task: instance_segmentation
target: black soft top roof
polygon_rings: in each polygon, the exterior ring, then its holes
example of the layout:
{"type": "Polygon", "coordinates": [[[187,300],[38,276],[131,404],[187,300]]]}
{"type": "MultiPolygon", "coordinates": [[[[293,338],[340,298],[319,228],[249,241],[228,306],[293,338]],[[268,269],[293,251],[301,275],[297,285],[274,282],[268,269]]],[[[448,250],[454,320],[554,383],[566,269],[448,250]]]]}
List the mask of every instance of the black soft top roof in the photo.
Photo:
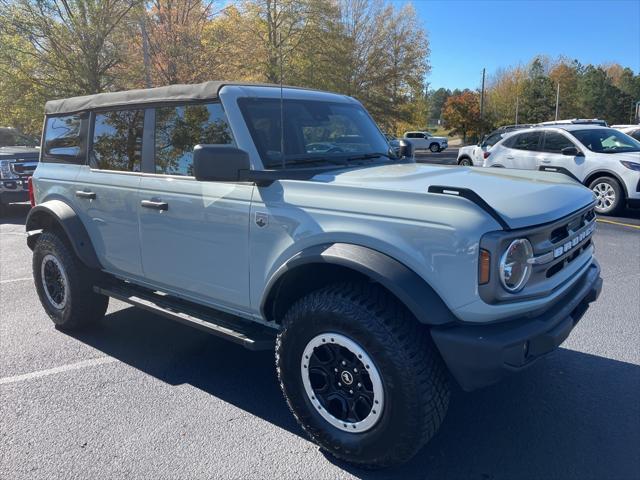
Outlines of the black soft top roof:
{"type": "Polygon", "coordinates": [[[53,115],[75,113],[95,109],[122,106],[133,104],[147,104],[207,100],[216,99],[221,88],[226,85],[262,86],[279,87],[278,85],[243,82],[215,81],[210,81],[198,84],[179,84],[161,87],[105,93],[48,101],[45,105],[45,115],[53,115]]]}

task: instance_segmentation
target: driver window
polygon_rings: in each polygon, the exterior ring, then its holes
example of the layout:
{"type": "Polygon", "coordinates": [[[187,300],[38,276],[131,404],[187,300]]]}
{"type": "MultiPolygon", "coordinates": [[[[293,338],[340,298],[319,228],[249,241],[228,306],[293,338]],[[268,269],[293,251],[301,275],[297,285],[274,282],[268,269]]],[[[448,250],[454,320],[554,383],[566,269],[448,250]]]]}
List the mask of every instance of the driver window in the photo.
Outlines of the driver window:
{"type": "Polygon", "coordinates": [[[575,146],[570,140],[563,135],[557,132],[550,131],[545,133],[544,147],[543,151],[552,153],[556,153],[560,154],[564,148],[571,147],[575,146]]]}
{"type": "Polygon", "coordinates": [[[156,173],[163,174],[193,176],[193,148],[198,144],[232,144],[233,140],[230,128],[221,104],[217,103],[162,107],[156,108],[155,151],[156,173]]]}

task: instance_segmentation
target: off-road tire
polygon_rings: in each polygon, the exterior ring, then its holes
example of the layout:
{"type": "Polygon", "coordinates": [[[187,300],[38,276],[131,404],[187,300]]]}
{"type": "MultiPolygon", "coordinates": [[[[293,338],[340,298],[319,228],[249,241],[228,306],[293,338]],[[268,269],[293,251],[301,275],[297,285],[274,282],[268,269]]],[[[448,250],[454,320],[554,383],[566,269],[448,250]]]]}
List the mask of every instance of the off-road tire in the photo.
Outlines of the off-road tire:
{"type": "Polygon", "coordinates": [[[599,198],[595,209],[597,214],[606,215],[613,215],[620,211],[625,202],[624,194],[623,190],[618,181],[613,178],[606,176],[595,178],[589,185],[589,187],[598,197],[599,193],[605,193],[600,189],[605,188],[611,189],[609,191],[613,193],[615,199],[609,207],[602,208],[600,199],[599,198]]]}
{"type": "Polygon", "coordinates": [[[356,283],[341,283],[311,293],[296,302],[285,315],[283,326],[276,343],[276,367],[282,391],[295,418],[309,436],[326,451],[338,458],[364,468],[383,468],[403,463],[413,457],[436,433],[447,411],[450,396],[447,372],[426,328],[422,325],[390,294],[376,284],[356,283]],[[371,429],[361,433],[346,432],[333,426],[316,411],[304,389],[301,370],[301,362],[305,347],[313,337],[328,332],[344,335],[361,346],[374,362],[382,379],[385,403],[380,419],[371,429]]]}
{"type": "Polygon", "coordinates": [[[100,320],[107,310],[109,297],[93,292],[93,286],[98,277],[98,273],[88,268],[80,261],[66,241],[54,232],[44,231],[38,238],[34,247],[32,265],[34,280],[37,292],[44,309],[57,327],[66,330],[71,330],[85,327],[100,320]],[[42,270],[45,257],[49,263],[53,258],[63,268],[65,278],[64,306],[60,308],[56,307],[45,290],[42,270]]]}
{"type": "Polygon", "coordinates": [[[441,151],[439,144],[435,143],[431,143],[433,144],[430,144],[429,149],[432,153],[437,153],[441,151]]]}

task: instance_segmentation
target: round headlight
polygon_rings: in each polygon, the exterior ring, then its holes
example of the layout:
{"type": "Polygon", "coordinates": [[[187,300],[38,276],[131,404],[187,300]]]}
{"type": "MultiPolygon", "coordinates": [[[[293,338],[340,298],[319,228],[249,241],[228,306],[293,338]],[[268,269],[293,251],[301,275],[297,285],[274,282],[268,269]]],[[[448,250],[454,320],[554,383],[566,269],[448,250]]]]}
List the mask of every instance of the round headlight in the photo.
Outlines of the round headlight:
{"type": "Polygon", "coordinates": [[[499,270],[501,282],[504,288],[510,292],[515,293],[523,288],[531,275],[532,267],[528,260],[533,259],[533,249],[530,242],[526,239],[517,239],[511,243],[503,255],[500,262],[499,270]]]}

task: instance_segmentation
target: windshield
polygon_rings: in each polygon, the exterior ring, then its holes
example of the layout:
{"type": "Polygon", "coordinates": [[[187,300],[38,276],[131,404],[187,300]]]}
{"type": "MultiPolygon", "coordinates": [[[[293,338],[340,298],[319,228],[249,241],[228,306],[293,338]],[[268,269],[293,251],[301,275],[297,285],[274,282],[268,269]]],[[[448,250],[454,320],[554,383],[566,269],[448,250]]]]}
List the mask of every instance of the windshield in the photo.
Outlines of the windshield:
{"type": "Polygon", "coordinates": [[[640,152],[640,142],[621,132],[610,128],[600,128],[596,129],[577,130],[569,132],[591,151],[599,153],[612,153],[635,152],[640,152]]]}
{"type": "Polygon", "coordinates": [[[389,144],[366,111],[360,105],[344,103],[306,100],[284,100],[282,113],[280,98],[268,99],[241,99],[239,103],[254,142],[257,147],[266,169],[294,168],[322,164],[345,164],[352,161],[375,160],[379,159],[388,161],[391,155],[389,144]],[[281,129],[281,117],[284,121],[284,133],[281,129]],[[281,151],[281,143],[284,143],[284,156],[281,151]]]}

